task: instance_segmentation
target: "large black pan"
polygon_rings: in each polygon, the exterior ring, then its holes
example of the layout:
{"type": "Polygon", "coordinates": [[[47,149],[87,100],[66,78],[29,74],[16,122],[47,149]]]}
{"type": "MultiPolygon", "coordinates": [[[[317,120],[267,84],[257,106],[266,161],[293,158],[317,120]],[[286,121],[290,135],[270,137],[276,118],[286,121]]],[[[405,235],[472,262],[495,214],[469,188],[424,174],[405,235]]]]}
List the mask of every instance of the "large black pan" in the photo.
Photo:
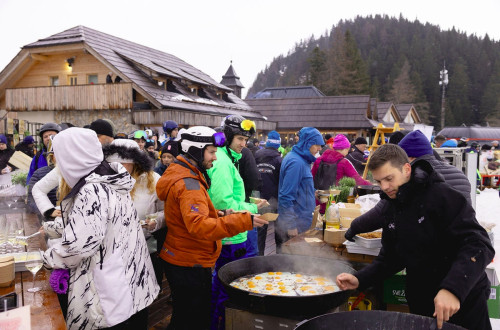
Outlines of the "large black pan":
{"type": "Polygon", "coordinates": [[[336,276],[341,273],[354,273],[354,269],[344,262],[323,258],[318,258],[306,256],[281,254],[271,256],[247,258],[231,262],[221,268],[218,273],[219,279],[223,284],[228,294],[231,303],[252,312],[270,314],[285,317],[311,317],[325,313],[347,301],[352,291],[339,291],[327,294],[308,296],[299,296],[295,297],[258,294],[235,288],[229,285],[232,281],[243,276],[273,271],[294,272],[328,277],[335,280],[336,276]]]}
{"type": "MultiPolygon", "coordinates": [[[[437,329],[436,319],[413,314],[383,311],[352,311],[350,312],[333,313],[322,315],[300,323],[295,329],[298,330],[323,330],[338,329],[349,330],[368,329],[372,330],[393,329],[403,329],[407,330],[420,329],[437,329]]],[[[455,330],[464,329],[462,327],[448,323],[444,323],[442,329],[447,330],[455,330]]]]}
{"type": "Polygon", "coordinates": [[[373,185],[359,185],[356,187],[357,193],[360,197],[361,196],[369,194],[376,194],[380,193],[381,189],[379,186],[373,185]]]}

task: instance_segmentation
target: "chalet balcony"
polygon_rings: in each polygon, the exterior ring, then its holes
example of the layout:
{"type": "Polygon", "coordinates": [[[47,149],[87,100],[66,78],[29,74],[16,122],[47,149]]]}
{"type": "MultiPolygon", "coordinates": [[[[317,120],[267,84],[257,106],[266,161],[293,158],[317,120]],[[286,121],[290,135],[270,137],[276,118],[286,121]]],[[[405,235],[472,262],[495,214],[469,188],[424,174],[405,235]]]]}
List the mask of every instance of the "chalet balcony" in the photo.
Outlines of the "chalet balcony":
{"type": "Polygon", "coordinates": [[[115,84],[104,84],[65,86],[34,87],[24,88],[6,89],[6,111],[43,111],[66,110],[102,110],[125,109],[132,109],[133,105],[132,83],[117,83],[115,84]]]}

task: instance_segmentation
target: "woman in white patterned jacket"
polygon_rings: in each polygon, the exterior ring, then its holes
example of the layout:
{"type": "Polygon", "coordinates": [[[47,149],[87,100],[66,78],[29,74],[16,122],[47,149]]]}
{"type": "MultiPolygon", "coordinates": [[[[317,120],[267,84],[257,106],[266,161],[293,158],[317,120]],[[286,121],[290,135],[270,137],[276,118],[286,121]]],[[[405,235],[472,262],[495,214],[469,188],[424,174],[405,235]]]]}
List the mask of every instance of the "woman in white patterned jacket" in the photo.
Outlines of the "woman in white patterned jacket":
{"type": "Polygon", "coordinates": [[[55,245],[45,251],[43,258],[46,267],[70,270],[68,309],[66,320],[68,329],[91,329],[113,327],[127,329],[147,329],[147,308],[157,296],[159,291],[144,236],[129,194],[134,184],[134,180],[121,164],[104,162],[101,146],[94,131],[80,128],[68,128],[53,140],[53,148],[62,177],[62,185],[66,184],[72,189],[61,203],[61,208],[64,227],[62,242],[55,245]]]}

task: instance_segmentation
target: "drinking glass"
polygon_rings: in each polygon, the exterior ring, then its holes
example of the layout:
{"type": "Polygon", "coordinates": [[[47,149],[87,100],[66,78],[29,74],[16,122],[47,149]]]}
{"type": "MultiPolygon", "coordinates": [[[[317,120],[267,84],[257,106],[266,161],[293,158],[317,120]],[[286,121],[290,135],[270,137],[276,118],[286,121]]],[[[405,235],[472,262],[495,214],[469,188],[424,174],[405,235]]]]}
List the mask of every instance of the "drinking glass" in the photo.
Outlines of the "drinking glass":
{"type": "Polygon", "coordinates": [[[42,289],[40,288],[42,287],[35,287],[35,280],[37,272],[40,270],[43,265],[43,263],[40,250],[36,251],[27,252],[27,255],[25,267],[33,274],[33,283],[32,288],[31,288],[26,291],[35,293],[42,289]]]}
{"type": "Polygon", "coordinates": [[[17,221],[19,219],[10,213],[7,217],[7,238],[10,244],[10,250],[13,250],[8,252],[18,252],[18,251],[21,247],[18,243],[16,237],[23,234],[23,229],[21,224],[17,221]]]}
{"type": "Polygon", "coordinates": [[[0,216],[0,254],[5,254],[6,252],[8,243],[7,242],[7,235],[8,231],[7,224],[7,220],[6,215],[2,214],[0,216]]]}

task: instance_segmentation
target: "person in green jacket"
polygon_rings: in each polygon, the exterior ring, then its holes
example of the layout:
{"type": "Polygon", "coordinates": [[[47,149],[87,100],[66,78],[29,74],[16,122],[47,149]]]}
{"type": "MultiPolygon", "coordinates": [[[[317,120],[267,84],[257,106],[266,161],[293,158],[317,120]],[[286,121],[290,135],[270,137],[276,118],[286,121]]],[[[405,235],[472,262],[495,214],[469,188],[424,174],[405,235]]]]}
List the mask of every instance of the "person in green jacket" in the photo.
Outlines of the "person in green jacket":
{"type": "MultiPolygon", "coordinates": [[[[208,192],[214,206],[217,210],[226,210],[231,209],[235,211],[240,211],[245,210],[255,214],[259,208],[263,207],[264,201],[259,204],[245,203],[245,189],[243,181],[239,173],[239,161],[242,156],[241,152],[249,138],[255,133],[255,123],[238,115],[229,115],[224,122],[223,131],[226,137],[226,145],[223,147],[219,147],[216,154],[217,160],[213,163],[213,167],[207,171],[211,181],[210,188],[208,192]]],[[[215,265],[215,269],[213,273],[212,300],[212,329],[225,329],[225,314],[224,301],[227,300],[227,295],[217,276],[218,270],[224,265],[235,260],[247,257],[247,231],[232,237],[223,239],[221,244],[223,244],[221,253],[215,265]]]]}

